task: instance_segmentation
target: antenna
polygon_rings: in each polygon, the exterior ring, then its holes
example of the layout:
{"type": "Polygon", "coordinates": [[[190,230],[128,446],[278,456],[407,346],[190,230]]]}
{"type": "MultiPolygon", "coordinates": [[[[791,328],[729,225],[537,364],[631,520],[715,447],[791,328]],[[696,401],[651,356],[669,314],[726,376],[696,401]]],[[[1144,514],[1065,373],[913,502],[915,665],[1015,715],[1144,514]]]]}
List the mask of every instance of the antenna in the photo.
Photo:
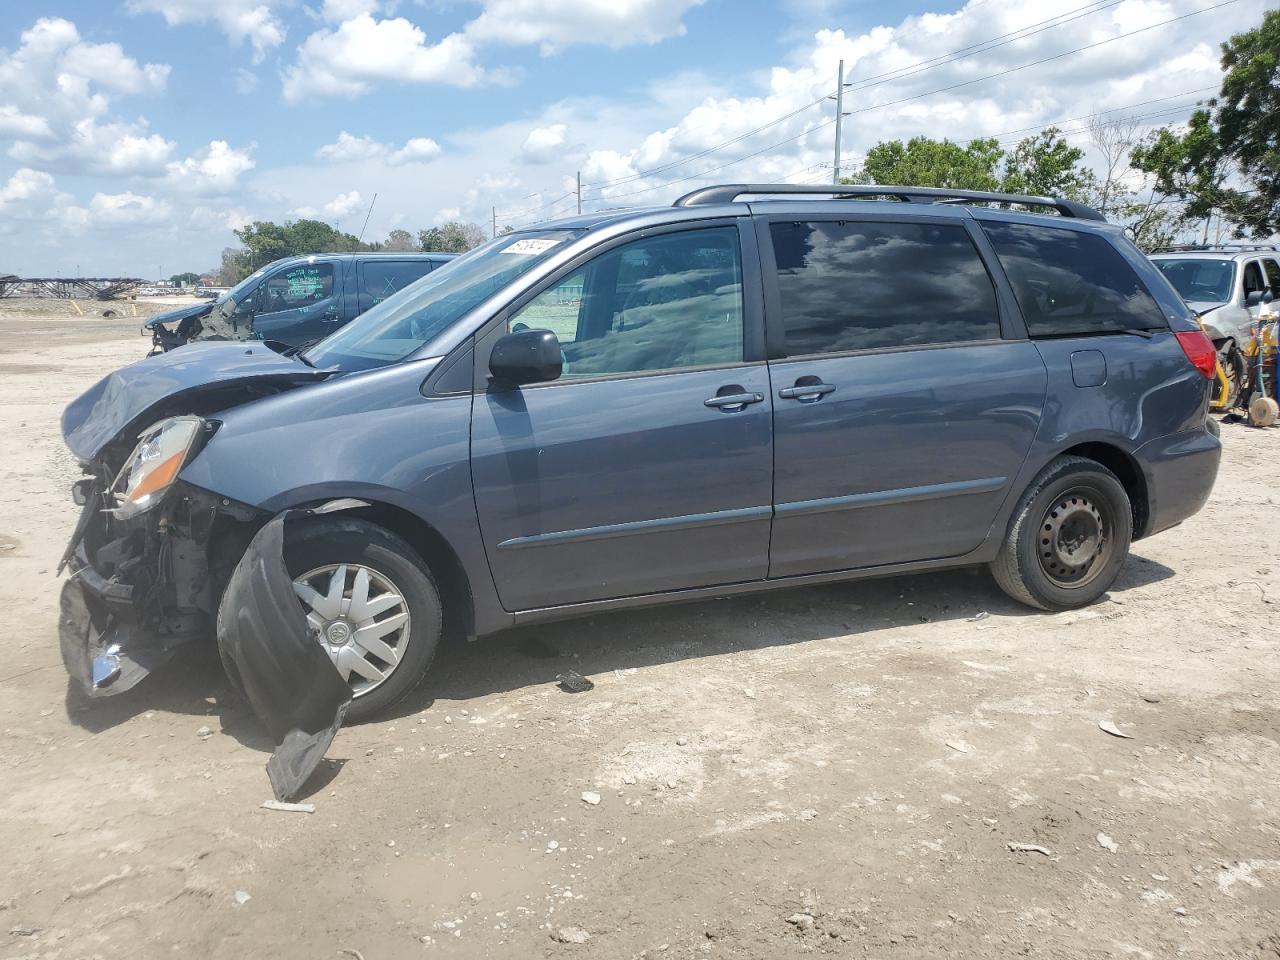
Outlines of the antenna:
{"type": "Polygon", "coordinates": [[[372,199],[363,225],[357,240],[358,245],[362,241],[363,235],[367,227],[370,216],[378,194],[375,192],[372,199]]]}

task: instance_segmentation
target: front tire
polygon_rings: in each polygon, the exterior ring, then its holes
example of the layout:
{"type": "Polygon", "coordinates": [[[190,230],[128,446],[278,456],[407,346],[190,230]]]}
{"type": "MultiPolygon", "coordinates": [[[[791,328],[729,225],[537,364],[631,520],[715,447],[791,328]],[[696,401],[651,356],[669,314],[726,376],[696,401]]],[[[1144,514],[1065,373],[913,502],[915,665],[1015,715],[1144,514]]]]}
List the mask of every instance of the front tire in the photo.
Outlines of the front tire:
{"type": "Polygon", "coordinates": [[[1133,533],[1133,509],[1124,487],[1113,473],[1095,461],[1075,456],[1061,456],[1049,463],[1020,499],[1000,553],[990,566],[995,581],[1010,597],[1037,609],[1057,611],[1085,607],[1100,598],[1113,583],[1127,556],[1133,533]]]}
{"type": "Polygon", "coordinates": [[[354,518],[335,516],[299,520],[286,538],[284,560],[316,642],[321,644],[354,693],[346,718],[364,720],[400,701],[418,684],[433,660],[442,632],[442,608],[439,592],[429,569],[409,544],[383,527],[354,518]]]}

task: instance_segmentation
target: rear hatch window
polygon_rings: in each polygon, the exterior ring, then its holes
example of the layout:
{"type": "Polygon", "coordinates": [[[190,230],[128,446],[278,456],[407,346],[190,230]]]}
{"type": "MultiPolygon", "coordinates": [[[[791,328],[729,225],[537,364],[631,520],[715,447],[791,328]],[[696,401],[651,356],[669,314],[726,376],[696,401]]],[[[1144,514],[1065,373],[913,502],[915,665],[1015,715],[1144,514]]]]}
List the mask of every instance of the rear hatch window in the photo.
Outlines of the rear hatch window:
{"type": "Polygon", "coordinates": [[[1012,223],[981,221],[981,226],[993,245],[1012,286],[1032,338],[1066,337],[1114,333],[1135,330],[1152,331],[1169,329],[1161,309],[1127,261],[1104,236],[1077,230],[1012,223]]]}

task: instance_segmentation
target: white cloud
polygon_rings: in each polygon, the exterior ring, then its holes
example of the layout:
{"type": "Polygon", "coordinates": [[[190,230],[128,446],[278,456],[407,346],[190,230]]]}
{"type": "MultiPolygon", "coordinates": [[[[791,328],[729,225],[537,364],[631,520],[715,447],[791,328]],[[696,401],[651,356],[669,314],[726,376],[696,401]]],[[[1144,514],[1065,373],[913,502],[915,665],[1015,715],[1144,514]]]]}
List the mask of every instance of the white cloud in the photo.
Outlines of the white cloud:
{"type": "Polygon", "coordinates": [[[50,143],[19,140],[8,151],[10,157],[22,163],[41,166],[71,173],[88,173],[118,176],[148,176],[160,174],[177,145],[158,134],[146,133],[145,122],[125,123],[112,121],[101,124],[91,116],[78,122],[57,141],[50,143]]]}
{"type": "Polygon", "coordinates": [[[0,51],[0,88],[7,100],[0,108],[0,138],[13,139],[8,154],[20,163],[77,173],[152,174],[160,171],[175,146],[160,135],[150,133],[144,120],[125,121],[107,116],[114,96],[160,93],[164,88],[171,68],[160,64],[142,64],[125,54],[117,43],[96,44],[82,41],[73,22],[56,18],[42,18],[21,35],[19,47],[11,53],[0,51]]]}
{"type": "Polygon", "coordinates": [[[290,211],[294,217],[305,219],[322,219],[328,221],[338,221],[363,208],[363,203],[361,195],[358,191],[351,191],[337,195],[327,203],[318,208],[311,206],[301,206],[290,211]]]}
{"type": "Polygon", "coordinates": [[[345,131],[340,132],[336,141],[318,148],[316,155],[319,159],[334,163],[360,163],[378,160],[392,166],[426,162],[435,158],[442,152],[438,143],[431,138],[419,137],[409,139],[402,147],[397,149],[375,140],[367,135],[355,136],[345,131]]]}
{"type": "Polygon", "coordinates": [[[164,89],[171,68],[167,65],[153,64],[140,65],[136,60],[125,55],[121,47],[115,43],[98,44],[78,42],[66,47],[59,65],[61,71],[94,83],[106,89],[125,94],[158,93],[164,89]]]}
{"type": "Polygon", "coordinates": [[[322,8],[322,17],[326,20],[333,22],[342,22],[364,14],[372,15],[377,13],[383,5],[379,0],[324,0],[322,8]]]}
{"type": "Polygon", "coordinates": [[[546,55],[563,47],[579,43],[601,44],[614,48],[637,44],[654,44],[670,37],[686,34],[683,15],[704,0],[579,0],[571,4],[559,0],[487,0],[481,15],[466,26],[466,35],[476,41],[526,45],[539,44],[546,55]]]}
{"type": "Polygon", "coordinates": [[[560,155],[566,139],[567,125],[560,123],[548,126],[535,128],[528,134],[521,148],[521,155],[526,162],[536,164],[547,164],[560,155]]]}
{"type": "Polygon", "coordinates": [[[242,149],[232,148],[225,140],[213,140],[206,147],[184,159],[167,165],[167,181],[176,189],[196,193],[225,193],[235,188],[240,176],[253,168],[255,164],[250,155],[253,146],[242,149]]]}
{"type": "MultiPolygon", "coordinates": [[[[938,58],[1074,10],[1069,0],[1029,6],[1016,0],[982,0],[950,13],[909,17],[896,26],[879,26],[859,35],[822,29],[786,64],[770,69],[763,89],[753,95],[712,94],[673,123],[634,136],[630,143],[599,144],[580,162],[590,199],[608,205],[666,202],[678,194],[706,182],[805,180],[816,182],[829,177],[833,143],[833,104],[824,98],[834,91],[837,61],[845,60],[846,78],[856,85],[846,92],[845,167],[878,141],[921,135],[961,140],[1039,127],[1117,106],[1213,86],[1220,78],[1213,49],[1202,40],[1207,17],[1157,28],[1058,59],[1047,58],[1176,16],[1166,3],[1133,0],[947,63],[938,58]],[[1168,50],[1180,50],[1181,70],[1170,69],[1168,50]],[[791,113],[795,115],[752,134],[762,123],[791,113]],[[1048,62],[999,76],[995,75],[1040,60],[1048,62]]],[[[1075,143],[1088,147],[1082,123],[1066,124],[1075,143]]],[[[1241,8],[1233,14],[1247,23],[1261,6],[1254,0],[1254,12],[1241,8]]],[[[1215,33],[1228,34],[1231,25],[1214,22],[1215,33]]],[[[1190,94],[1165,106],[1178,106],[1196,99],[1190,94]]]]}
{"type": "Polygon", "coordinates": [[[366,135],[356,137],[343,130],[335,142],[320,147],[316,154],[319,159],[334,163],[360,162],[382,157],[386,152],[386,146],[366,135]]]}
{"type": "Polygon", "coordinates": [[[426,162],[435,158],[442,152],[439,144],[431,138],[417,137],[408,140],[403,147],[390,153],[387,159],[388,163],[393,166],[426,162]]]}
{"type": "Polygon", "coordinates": [[[0,105],[0,138],[48,138],[53,136],[52,129],[45,118],[31,114],[24,113],[15,105],[0,105]]]}
{"type": "Polygon", "coordinates": [[[283,89],[286,100],[295,102],[313,94],[359,95],[368,91],[377,82],[430,83],[467,87],[477,85],[485,74],[474,61],[474,51],[471,43],[459,34],[451,34],[432,44],[421,29],[403,17],[379,20],[364,12],[331,30],[316,31],[299,48],[297,62],[286,71],[283,89]]]}
{"type": "Polygon", "coordinates": [[[119,194],[95,193],[87,206],[71,205],[62,206],[58,212],[60,225],[72,231],[81,232],[102,227],[135,226],[155,226],[168,220],[173,210],[168,203],[150,196],[126,191],[119,194]]]}
{"type": "Polygon", "coordinates": [[[9,212],[9,208],[29,200],[43,196],[52,196],[54,192],[54,178],[47,173],[27,168],[19,168],[0,189],[0,211],[9,212]]]}
{"type": "Polygon", "coordinates": [[[260,62],[269,50],[283,43],[286,33],[284,26],[271,8],[271,3],[260,0],[129,0],[127,7],[131,13],[159,13],[170,26],[188,23],[213,22],[236,44],[248,42],[252,48],[255,62],[260,62]]]}

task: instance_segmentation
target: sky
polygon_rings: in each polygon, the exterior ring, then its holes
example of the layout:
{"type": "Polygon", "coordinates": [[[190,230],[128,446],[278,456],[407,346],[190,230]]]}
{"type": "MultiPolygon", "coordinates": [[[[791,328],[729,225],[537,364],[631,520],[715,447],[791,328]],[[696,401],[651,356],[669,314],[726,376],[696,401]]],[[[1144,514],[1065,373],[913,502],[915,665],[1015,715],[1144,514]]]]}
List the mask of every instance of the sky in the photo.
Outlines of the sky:
{"type": "Polygon", "coordinates": [[[454,219],[517,227],[576,211],[576,175],[581,174],[584,210],[667,203],[695,186],[718,182],[829,182],[833,173],[836,67],[843,58],[847,78],[841,164],[854,165],[875,142],[921,135],[959,140],[990,135],[1009,145],[1051,123],[1088,149],[1087,118],[1133,118],[1145,126],[1183,122],[1195,105],[1218,91],[1220,42],[1260,23],[1266,0],[913,0],[903,3],[824,0],[300,0],[7,0],[0,35],[0,274],[158,277],[211,270],[246,222],[313,217],[376,241],[397,227],[414,231],[454,219]]]}

